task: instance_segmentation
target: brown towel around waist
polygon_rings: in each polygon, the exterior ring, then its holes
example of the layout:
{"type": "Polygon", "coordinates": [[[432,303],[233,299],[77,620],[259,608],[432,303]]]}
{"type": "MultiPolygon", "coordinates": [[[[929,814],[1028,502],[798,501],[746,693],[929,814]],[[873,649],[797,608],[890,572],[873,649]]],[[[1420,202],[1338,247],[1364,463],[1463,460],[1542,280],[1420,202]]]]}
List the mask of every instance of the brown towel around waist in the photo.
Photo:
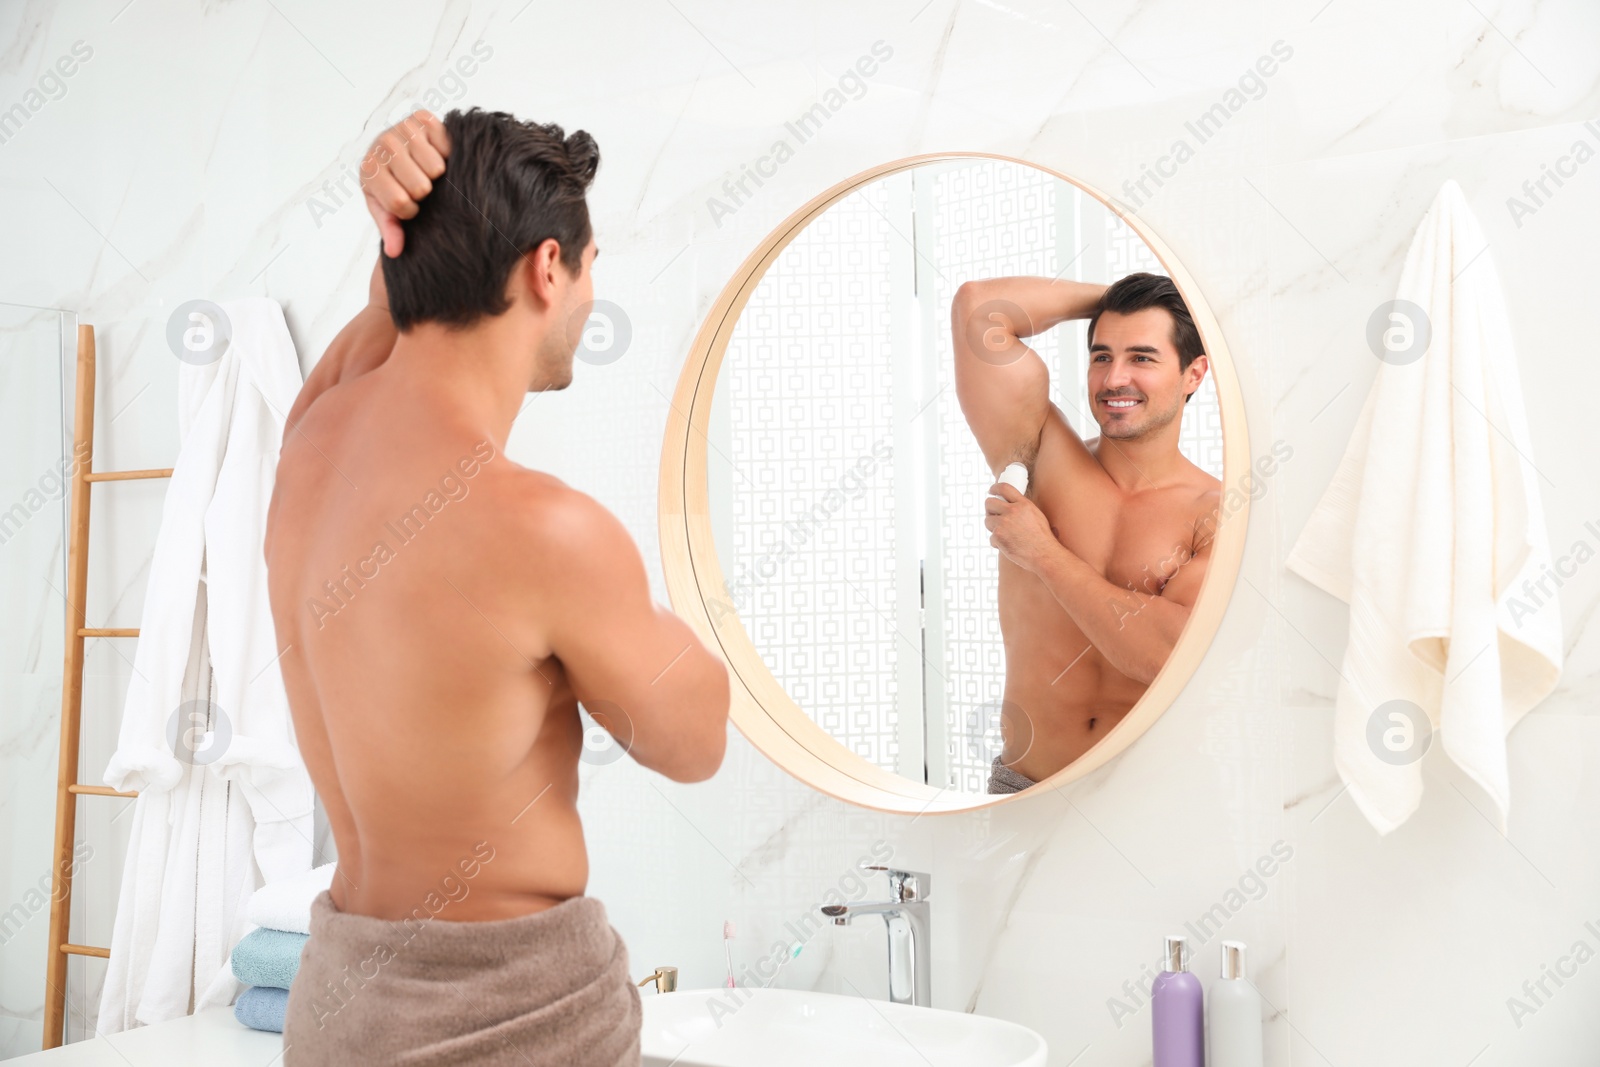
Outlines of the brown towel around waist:
{"type": "Polygon", "coordinates": [[[987,794],[1009,794],[1022,791],[1037,783],[1032,780],[1004,765],[998,755],[992,760],[991,773],[987,786],[987,794]]]}
{"type": "Polygon", "coordinates": [[[642,1000],[629,975],[626,948],[598,899],[579,895],[538,913],[506,920],[462,922],[434,918],[393,921],[340,912],[326,890],[313,901],[309,936],[290,990],[284,1026],[284,1067],[355,1067],[362,1064],[444,1065],[450,1064],[527,1067],[639,1067],[642,1000]]]}

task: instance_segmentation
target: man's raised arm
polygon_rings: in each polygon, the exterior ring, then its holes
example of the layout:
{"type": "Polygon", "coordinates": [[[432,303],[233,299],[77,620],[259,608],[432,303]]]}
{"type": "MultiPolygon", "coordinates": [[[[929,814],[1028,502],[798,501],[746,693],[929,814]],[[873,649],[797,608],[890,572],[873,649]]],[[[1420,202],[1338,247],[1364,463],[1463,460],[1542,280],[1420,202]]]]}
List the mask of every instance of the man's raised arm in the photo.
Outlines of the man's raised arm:
{"type": "Polygon", "coordinates": [[[286,434],[291,433],[316,399],[329,389],[380,365],[392,351],[398,333],[390,317],[381,266],[379,261],[374,267],[369,286],[369,301],[336,336],[306,379],[286,419],[286,434]]]}
{"type": "MultiPolygon", "coordinates": [[[[382,237],[384,254],[393,258],[404,248],[400,219],[415,217],[419,201],[432,190],[432,180],[442,175],[449,152],[449,138],[441,122],[429,112],[420,110],[379,135],[363,159],[360,170],[364,198],[382,237]]],[[[317,398],[329,389],[382,365],[392,350],[397,334],[390,317],[380,256],[369,283],[369,301],[334,339],[306,380],[286,419],[286,433],[290,433],[317,398]]]]}
{"type": "Polygon", "coordinates": [[[1003,277],[963,283],[952,301],[951,320],[957,394],[961,409],[993,472],[998,475],[1009,462],[1022,462],[1031,468],[1049,406],[1049,371],[1037,353],[1020,339],[1042,332],[1066,320],[1090,316],[1107,286],[1037,277],[1003,277]]]}

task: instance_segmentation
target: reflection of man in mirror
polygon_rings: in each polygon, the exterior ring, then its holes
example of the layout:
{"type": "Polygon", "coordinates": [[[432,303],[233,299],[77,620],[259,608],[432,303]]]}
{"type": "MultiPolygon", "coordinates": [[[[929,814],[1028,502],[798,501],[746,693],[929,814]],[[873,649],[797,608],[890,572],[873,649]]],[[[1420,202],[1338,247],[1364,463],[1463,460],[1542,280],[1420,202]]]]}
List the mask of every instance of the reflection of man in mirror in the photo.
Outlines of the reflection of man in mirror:
{"type": "Polygon", "coordinates": [[[994,473],[1019,462],[1028,473],[1025,493],[1001,481],[985,504],[992,545],[999,548],[998,603],[1007,664],[1002,719],[1003,752],[994,760],[988,792],[1015,792],[1062,770],[1105,736],[1139,699],[1171,653],[1196,600],[1209,560],[1220,498],[1220,483],[1179,453],[1181,415],[1210,365],[1194,322],[1176,286],[1166,277],[1136,272],[1109,286],[1025,276],[968,282],[959,288],[951,305],[955,374],[960,407],[994,473]],[[1088,317],[1087,394],[1101,435],[1084,442],[1050,398],[1048,367],[1023,340],[1069,320],[1088,317]]]}

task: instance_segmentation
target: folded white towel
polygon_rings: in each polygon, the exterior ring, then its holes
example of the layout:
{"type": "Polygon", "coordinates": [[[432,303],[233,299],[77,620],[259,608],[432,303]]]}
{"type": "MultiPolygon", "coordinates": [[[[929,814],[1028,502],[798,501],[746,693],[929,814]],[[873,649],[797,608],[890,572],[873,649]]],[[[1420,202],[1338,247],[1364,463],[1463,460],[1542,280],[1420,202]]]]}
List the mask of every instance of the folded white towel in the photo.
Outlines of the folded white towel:
{"type": "Polygon", "coordinates": [[[1335,764],[1358,807],[1382,834],[1401,825],[1421,803],[1422,765],[1405,754],[1397,756],[1376,740],[1400,720],[1372,721],[1383,705],[1403,699],[1421,707],[1447,754],[1493,799],[1503,831],[1510,799],[1505,734],[1552,690],[1560,678],[1563,651],[1559,603],[1548,577],[1549,549],[1509,325],[1500,285],[1485,239],[1457,183],[1445,181],[1408,250],[1397,296],[1425,309],[1432,339],[1421,359],[1385,359],[1364,404],[1346,454],[1287,560],[1288,567],[1350,605],[1350,630],[1335,707],[1335,764]]]}
{"type": "Polygon", "coordinates": [[[257,926],[294,933],[309,934],[311,904],[315,897],[330,886],[336,865],[336,860],[296,875],[269,883],[256,890],[246,905],[246,918],[257,926]]]}

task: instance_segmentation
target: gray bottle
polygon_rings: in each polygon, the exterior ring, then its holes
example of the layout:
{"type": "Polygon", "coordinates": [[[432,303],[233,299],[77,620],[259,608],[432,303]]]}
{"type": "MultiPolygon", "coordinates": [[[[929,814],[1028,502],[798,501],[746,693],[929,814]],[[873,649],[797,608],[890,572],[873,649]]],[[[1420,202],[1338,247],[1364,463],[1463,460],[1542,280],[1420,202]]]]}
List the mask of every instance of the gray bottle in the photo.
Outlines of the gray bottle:
{"type": "Polygon", "coordinates": [[[1208,1000],[1209,1067],[1263,1067],[1262,1002],[1259,994],[1245,976],[1245,944],[1238,942],[1222,942],[1222,965],[1220,979],[1212,986],[1208,1000]]]}

